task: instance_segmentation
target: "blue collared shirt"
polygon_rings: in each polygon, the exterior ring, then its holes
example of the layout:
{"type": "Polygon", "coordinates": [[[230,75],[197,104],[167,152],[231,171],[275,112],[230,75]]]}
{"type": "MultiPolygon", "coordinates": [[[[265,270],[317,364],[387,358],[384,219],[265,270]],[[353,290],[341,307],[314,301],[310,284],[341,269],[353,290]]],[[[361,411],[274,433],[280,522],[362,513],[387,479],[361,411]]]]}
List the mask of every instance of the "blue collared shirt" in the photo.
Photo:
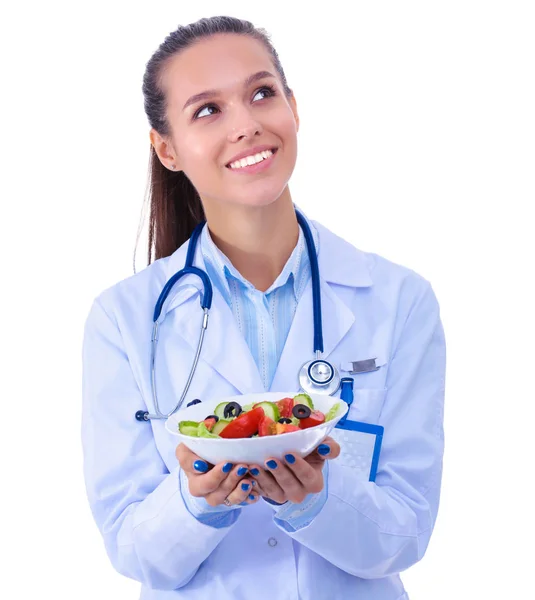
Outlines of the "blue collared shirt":
{"type": "MultiPolygon", "coordinates": [[[[206,270],[212,282],[218,289],[229,306],[246,341],[260,373],[266,392],[270,388],[298,303],[311,276],[310,263],[303,231],[300,225],[298,241],[284,268],[269,289],[263,292],[255,288],[253,284],[244,278],[214,243],[206,225],[202,231],[200,243],[206,270]]],[[[317,252],[319,243],[317,231],[311,227],[313,237],[317,252]]]]}
{"type": "MultiPolygon", "coordinates": [[[[219,291],[231,309],[259,370],[267,392],[270,388],[298,303],[311,276],[310,263],[303,231],[300,225],[298,241],[284,268],[269,289],[262,293],[243,277],[214,243],[206,225],[201,234],[200,244],[206,270],[212,283],[219,291]]],[[[308,525],[321,509],[327,498],[326,486],[321,493],[308,495],[301,504],[286,503],[280,506],[273,505],[274,517],[287,531],[295,531],[308,525]]],[[[232,526],[242,510],[236,506],[228,507],[222,506],[212,507],[204,499],[192,497],[189,493],[186,478],[182,472],[180,484],[183,497],[190,513],[203,523],[218,528],[232,526]]],[[[310,225],[317,253],[319,247],[318,234],[315,228],[310,225]]],[[[324,469],[324,480],[327,481],[328,467],[326,462],[324,469]]]]}

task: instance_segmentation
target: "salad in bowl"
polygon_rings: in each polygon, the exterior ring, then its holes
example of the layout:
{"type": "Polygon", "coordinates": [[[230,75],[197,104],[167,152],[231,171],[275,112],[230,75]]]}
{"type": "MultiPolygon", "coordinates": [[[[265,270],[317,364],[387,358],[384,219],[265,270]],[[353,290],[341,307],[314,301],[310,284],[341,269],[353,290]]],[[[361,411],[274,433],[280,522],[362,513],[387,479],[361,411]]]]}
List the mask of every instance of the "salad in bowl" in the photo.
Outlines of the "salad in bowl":
{"type": "Polygon", "coordinates": [[[194,453],[213,464],[223,461],[254,463],[261,463],[270,458],[280,458],[286,453],[291,451],[303,457],[311,453],[328,435],[348,410],[347,404],[338,398],[317,394],[271,392],[236,396],[206,401],[194,400],[185,408],[170,416],[166,423],[167,430],[176,436],[194,453]]]}

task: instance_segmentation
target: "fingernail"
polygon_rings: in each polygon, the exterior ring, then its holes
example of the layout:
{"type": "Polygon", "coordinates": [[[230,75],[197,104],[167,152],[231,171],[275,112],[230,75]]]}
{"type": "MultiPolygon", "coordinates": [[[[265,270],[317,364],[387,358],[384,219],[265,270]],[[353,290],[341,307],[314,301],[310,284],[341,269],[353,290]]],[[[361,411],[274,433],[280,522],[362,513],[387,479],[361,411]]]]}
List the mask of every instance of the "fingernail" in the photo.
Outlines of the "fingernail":
{"type": "Polygon", "coordinates": [[[225,464],[222,469],[223,472],[226,473],[230,472],[233,467],[233,464],[229,462],[225,464]]]}
{"type": "Polygon", "coordinates": [[[247,483],[242,483],[241,487],[243,491],[247,491],[249,489],[250,485],[247,483]]]}
{"type": "Polygon", "coordinates": [[[255,500],[255,496],[253,495],[249,495],[249,499],[251,500],[255,500]]]}
{"type": "Polygon", "coordinates": [[[331,450],[329,446],[325,444],[321,444],[318,448],[318,452],[319,454],[324,456],[330,453],[331,450]]]}
{"type": "Polygon", "coordinates": [[[244,476],[247,472],[248,471],[247,468],[243,467],[241,467],[237,472],[238,476],[244,476]]]}
{"type": "Polygon", "coordinates": [[[255,468],[254,468],[250,470],[250,473],[254,476],[258,476],[259,474],[259,470],[255,468]]]}
{"type": "Polygon", "coordinates": [[[269,468],[272,469],[276,469],[277,467],[277,463],[273,460],[271,460],[266,463],[269,468]]]}
{"type": "Polygon", "coordinates": [[[194,469],[200,472],[205,473],[208,471],[208,465],[205,461],[199,460],[198,460],[194,462],[194,469]]]}
{"type": "Polygon", "coordinates": [[[285,455],[285,460],[290,464],[294,464],[296,459],[295,458],[292,454],[289,454],[285,455]]]}
{"type": "Polygon", "coordinates": [[[254,480],[251,481],[253,488],[256,484],[256,481],[254,480]]]}

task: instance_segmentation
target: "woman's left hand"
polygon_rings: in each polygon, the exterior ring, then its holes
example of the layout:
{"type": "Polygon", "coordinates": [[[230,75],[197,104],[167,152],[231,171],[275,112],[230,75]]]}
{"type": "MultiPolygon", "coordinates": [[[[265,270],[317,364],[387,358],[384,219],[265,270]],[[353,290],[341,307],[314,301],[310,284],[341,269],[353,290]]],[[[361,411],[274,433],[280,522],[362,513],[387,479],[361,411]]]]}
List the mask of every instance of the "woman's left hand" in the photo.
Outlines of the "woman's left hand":
{"type": "Polygon", "coordinates": [[[287,501],[298,504],[302,502],[309,493],[319,493],[324,488],[323,471],[324,461],[336,458],[340,455],[340,445],[333,439],[328,437],[310,454],[303,459],[293,452],[285,455],[284,460],[272,459],[265,460],[265,465],[249,465],[249,473],[258,483],[258,492],[263,496],[277,503],[283,503],[287,501]]]}

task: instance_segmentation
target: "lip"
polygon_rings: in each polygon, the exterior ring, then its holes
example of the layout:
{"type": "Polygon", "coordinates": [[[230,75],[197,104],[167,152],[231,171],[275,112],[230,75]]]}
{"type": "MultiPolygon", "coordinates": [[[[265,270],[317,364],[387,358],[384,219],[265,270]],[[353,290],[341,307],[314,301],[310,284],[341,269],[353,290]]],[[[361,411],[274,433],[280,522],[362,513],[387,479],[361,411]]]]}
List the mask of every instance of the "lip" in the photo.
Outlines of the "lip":
{"type": "Polygon", "coordinates": [[[274,151],[277,148],[270,145],[259,145],[261,146],[256,146],[245,150],[231,158],[226,164],[227,167],[232,163],[236,161],[249,156],[254,155],[263,151],[270,150],[274,151]]]}
{"type": "Polygon", "coordinates": [[[259,173],[268,169],[269,169],[278,153],[278,149],[273,149],[273,154],[269,158],[265,159],[258,163],[244,167],[240,168],[234,169],[229,166],[226,167],[231,173],[239,175],[254,174],[259,173]]]}

